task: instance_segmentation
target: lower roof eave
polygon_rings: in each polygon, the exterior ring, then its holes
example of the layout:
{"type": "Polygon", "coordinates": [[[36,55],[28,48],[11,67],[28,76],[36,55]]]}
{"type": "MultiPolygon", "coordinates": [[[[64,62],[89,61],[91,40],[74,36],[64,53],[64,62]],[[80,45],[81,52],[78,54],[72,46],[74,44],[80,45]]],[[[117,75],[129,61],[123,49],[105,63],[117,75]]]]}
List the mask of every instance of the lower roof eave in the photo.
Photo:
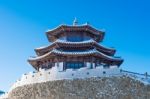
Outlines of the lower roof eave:
{"type": "Polygon", "coordinates": [[[118,60],[122,61],[122,59],[121,58],[117,58],[106,55],[100,52],[95,49],[90,50],[85,52],[66,52],[60,51],[56,49],[53,50],[49,52],[44,55],[29,59],[28,61],[44,60],[42,59],[52,56],[54,53],[54,57],[56,55],[71,56],[87,56],[92,55],[101,57],[105,59],[112,60],[113,61],[114,59],[114,61],[118,60]]]}

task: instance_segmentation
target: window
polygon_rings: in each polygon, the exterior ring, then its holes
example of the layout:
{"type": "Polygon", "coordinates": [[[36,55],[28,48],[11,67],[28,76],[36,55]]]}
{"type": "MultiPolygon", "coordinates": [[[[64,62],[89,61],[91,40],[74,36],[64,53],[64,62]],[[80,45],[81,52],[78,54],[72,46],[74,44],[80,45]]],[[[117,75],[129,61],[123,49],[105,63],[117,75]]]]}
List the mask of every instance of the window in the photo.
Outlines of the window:
{"type": "Polygon", "coordinates": [[[84,63],[82,62],[67,62],[66,65],[66,69],[78,69],[84,67],[84,63]]]}
{"type": "Polygon", "coordinates": [[[105,68],[109,68],[111,66],[107,65],[102,66],[105,68]]]}
{"type": "Polygon", "coordinates": [[[106,74],[105,70],[104,72],[103,70],[103,74],[106,74]]]}
{"type": "Polygon", "coordinates": [[[67,41],[76,42],[84,41],[83,40],[83,33],[68,33],[67,36],[67,41]]]}

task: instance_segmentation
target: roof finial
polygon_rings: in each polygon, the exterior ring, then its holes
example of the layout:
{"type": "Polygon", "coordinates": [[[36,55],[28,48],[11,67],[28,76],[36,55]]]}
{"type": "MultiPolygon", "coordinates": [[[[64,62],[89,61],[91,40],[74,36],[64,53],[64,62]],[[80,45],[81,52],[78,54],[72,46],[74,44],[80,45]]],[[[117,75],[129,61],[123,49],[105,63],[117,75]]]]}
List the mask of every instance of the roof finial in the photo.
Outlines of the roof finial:
{"type": "Polygon", "coordinates": [[[73,22],[73,26],[76,26],[78,23],[76,16],[73,22]]]}
{"type": "Polygon", "coordinates": [[[88,20],[85,24],[88,25],[89,25],[89,24],[88,20]]]}

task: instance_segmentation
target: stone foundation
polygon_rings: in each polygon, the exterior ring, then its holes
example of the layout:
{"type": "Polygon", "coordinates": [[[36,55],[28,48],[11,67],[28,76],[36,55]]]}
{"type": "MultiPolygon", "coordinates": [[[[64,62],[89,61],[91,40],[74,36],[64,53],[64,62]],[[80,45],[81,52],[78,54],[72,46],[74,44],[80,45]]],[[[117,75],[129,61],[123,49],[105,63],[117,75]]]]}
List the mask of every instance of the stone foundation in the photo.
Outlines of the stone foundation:
{"type": "Polygon", "coordinates": [[[9,99],[149,99],[150,95],[150,85],[145,85],[139,81],[138,81],[126,76],[122,76],[120,77],[104,77],[90,78],[84,79],[66,80],[50,81],[48,82],[33,84],[22,86],[14,89],[8,94],[9,99]]]}

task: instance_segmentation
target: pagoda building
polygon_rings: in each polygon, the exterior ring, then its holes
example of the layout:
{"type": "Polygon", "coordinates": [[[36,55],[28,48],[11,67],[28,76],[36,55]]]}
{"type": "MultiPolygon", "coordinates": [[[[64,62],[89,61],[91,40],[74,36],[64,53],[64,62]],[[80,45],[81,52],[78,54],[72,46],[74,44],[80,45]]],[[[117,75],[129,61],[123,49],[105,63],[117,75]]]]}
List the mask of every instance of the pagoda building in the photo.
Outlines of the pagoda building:
{"type": "Polygon", "coordinates": [[[44,47],[36,48],[35,51],[37,55],[36,57],[29,58],[28,61],[38,72],[40,68],[41,69],[50,69],[54,67],[57,67],[58,71],[64,71],[67,69],[74,69],[74,70],[82,68],[92,69],[98,67],[108,68],[112,66],[116,66],[119,67],[122,63],[123,61],[124,60],[119,57],[115,57],[114,55],[116,51],[116,50],[112,48],[105,47],[100,43],[103,41],[105,33],[104,31],[98,30],[94,28],[88,24],[82,25],[77,25],[77,23],[78,22],[74,21],[73,25],[69,26],[70,25],[61,25],[54,29],[50,30],[49,29],[46,33],[48,39],[50,43],[49,45],[44,47]]]}

